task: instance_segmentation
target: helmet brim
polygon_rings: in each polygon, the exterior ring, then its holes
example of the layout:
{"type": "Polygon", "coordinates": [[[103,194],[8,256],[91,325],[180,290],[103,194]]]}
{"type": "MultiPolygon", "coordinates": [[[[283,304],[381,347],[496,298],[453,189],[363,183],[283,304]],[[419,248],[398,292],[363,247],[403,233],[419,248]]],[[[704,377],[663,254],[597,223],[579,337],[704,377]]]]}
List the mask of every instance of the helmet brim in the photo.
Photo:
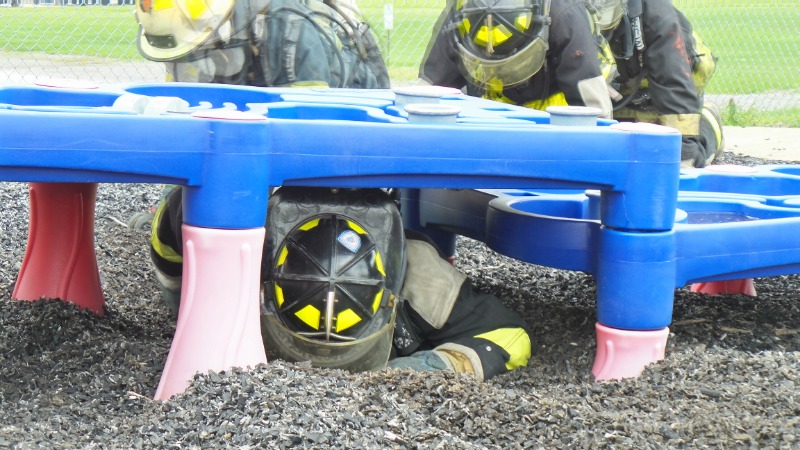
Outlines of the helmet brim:
{"type": "Polygon", "coordinates": [[[325,342],[315,339],[309,339],[286,328],[278,317],[268,312],[261,315],[262,335],[268,356],[295,362],[310,361],[314,367],[337,368],[355,372],[378,370],[386,366],[391,351],[395,314],[391,315],[391,320],[377,332],[365,338],[347,342],[325,342]]]}
{"type": "Polygon", "coordinates": [[[158,62],[163,62],[172,61],[186,57],[190,53],[204,44],[216,30],[212,30],[205,32],[195,34],[190,41],[176,42],[172,46],[164,47],[156,46],[152,45],[145,34],[144,28],[140,26],[137,42],[139,51],[144,57],[150,60],[158,62]]]}

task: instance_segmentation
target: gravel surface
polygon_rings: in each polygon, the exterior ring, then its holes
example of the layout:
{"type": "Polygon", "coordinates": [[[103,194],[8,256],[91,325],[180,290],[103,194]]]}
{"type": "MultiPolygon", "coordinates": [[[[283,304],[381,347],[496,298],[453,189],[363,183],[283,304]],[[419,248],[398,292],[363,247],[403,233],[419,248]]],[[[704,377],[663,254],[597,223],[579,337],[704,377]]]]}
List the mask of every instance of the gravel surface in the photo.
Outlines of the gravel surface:
{"type": "MultiPolygon", "coordinates": [[[[142,211],[158,201],[158,185],[99,185],[96,219],[96,246],[108,307],[108,317],[101,318],[63,302],[46,300],[34,302],[10,300],[27,237],[28,201],[25,184],[0,182],[3,257],[0,266],[0,448],[94,449],[295,448],[461,449],[716,448],[799,448],[800,440],[800,277],[796,275],[756,279],[757,299],[738,295],[713,296],[692,293],[686,288],[676,290],[674,319],[665,361],[649,367],[639,379],[597,383],[590,374],[594,355],[595,283],[588,275],[525,264],[496,254],[478,242],[460,239],[458,264],[482,290],[495,292],[528,320],[535,354],[527,367],[482,383],[450,374],[386,370],[358,375],[275,361],[246,372],[238,370],[198,375],[186,392],[164,403],[152,400],[174,331],[174,320],[161,302],[147,254],[147,232],[128,230],[123,223],[132,213],[142,211]]],[[[726,153],[720,162],[750,165],[776,163],[726,153]]]]}

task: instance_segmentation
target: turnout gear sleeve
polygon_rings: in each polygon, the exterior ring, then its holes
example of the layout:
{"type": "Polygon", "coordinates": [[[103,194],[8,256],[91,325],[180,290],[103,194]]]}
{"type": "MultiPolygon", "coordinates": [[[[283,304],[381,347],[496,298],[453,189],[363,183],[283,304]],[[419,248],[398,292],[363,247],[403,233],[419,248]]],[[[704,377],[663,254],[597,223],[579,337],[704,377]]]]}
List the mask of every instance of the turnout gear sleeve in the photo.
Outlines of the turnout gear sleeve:
{"type": "MultiPolygon", "coordinates": [[[[693,78],[692,61],[690,51],[692,43],[686,39],[691,36],[691,25],[673,5],[671,1],[659,0],[644,0],[643,5],[643,16],[642,20],[644,40],[647,48],[644,54],[644,65],[647,71],[648,88],[655,111],[661,116],[689,114],[699,114],[701,104],[693,78]]],[[[696,135],[696,131],[692,133],[685,133],[696,135]]]]}
{"type": "Polygon", "coordinates": [[[611,102],[605,80],[601,72],[598,55],[600,48],[599,36],[594,33],[591,16],[582,1],[564,0],[555,0],[552,5],[550,33],[550,47],[548,61],[557,90],[563,92],[567,103],[571,105],[596,107],[601,109],[601,117],[611,118],[611,102]]]}

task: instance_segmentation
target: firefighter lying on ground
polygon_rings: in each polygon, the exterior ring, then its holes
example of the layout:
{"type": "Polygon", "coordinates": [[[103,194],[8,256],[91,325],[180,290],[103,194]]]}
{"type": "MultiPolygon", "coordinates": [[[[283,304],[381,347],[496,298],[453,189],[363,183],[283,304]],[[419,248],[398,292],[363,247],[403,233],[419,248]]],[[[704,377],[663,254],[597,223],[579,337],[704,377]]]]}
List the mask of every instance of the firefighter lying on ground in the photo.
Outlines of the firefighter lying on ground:
{"type": "MultiPolygon", "coordinates": [[[[314,366],[340,368],[354,371],[375,370],[388,366],[426,371],[442,370],[470,374],[481,381],[527,364],[532,348],[525,323],[496,297],[478,292],[464,275],[449,263],[431,241],[421,234],[403,230],[401,217],[395,202],[385,191],[378,189],[341,190],[322,188],[281,187],[270,197],[266,227],[268,231],[262,260],[262,332],[268,357],[296,361],[310,361],[314,366]]],[[[175,188],[161,201],[152,225],[151,254],[166,302],[173,312],[179,309],[182,268],[182,198],[180,189],[175,188]]]]}

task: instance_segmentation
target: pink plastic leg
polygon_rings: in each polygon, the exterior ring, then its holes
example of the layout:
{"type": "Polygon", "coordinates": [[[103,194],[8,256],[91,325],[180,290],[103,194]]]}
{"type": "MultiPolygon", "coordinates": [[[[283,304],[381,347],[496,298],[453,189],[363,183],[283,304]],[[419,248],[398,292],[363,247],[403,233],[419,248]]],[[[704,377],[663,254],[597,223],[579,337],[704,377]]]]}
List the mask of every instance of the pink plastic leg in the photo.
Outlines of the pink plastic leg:
{"type": "Polygon", "coordinates": [[[650,364],[664,359],[666,345],[669,333],[669,328],[650,331],[640,331],[616,329],[596,323],[597,348],[596,355],[592,372],[597,380],[632,378],[640,376],[645,367],[650,364]]]}
{"type": "Polygon", "coordinates": [[[156,400],[165,400],[185,390],[196,373],[227,370],[233,367],[248,368],[267,361],[260,330],[259,288],[261,259],[265,234],[265,228],[240,230],[205,229],[184,224],[182,228],[184,243],[184,258],[181,302],[176,330],[162,376],[155,396],[156,400]]]}
{"type": "Polygon", "coordinates": [[[29,233],[26,251],[12,297],[21,300],[37,300],[43,298],[67,300],[103,316],[105,304],[97,264],[94,243],[94,218],[97,183],[30,183],[30,210],[29,233]]]}
{"type": "Polygon", "coordinates": [[[752,278],[746,279],[698,283],[692,284],[690,288],[691,292],[696,292],[708,294],[742,294],[755,297],[757,295],[752,278]]]}

